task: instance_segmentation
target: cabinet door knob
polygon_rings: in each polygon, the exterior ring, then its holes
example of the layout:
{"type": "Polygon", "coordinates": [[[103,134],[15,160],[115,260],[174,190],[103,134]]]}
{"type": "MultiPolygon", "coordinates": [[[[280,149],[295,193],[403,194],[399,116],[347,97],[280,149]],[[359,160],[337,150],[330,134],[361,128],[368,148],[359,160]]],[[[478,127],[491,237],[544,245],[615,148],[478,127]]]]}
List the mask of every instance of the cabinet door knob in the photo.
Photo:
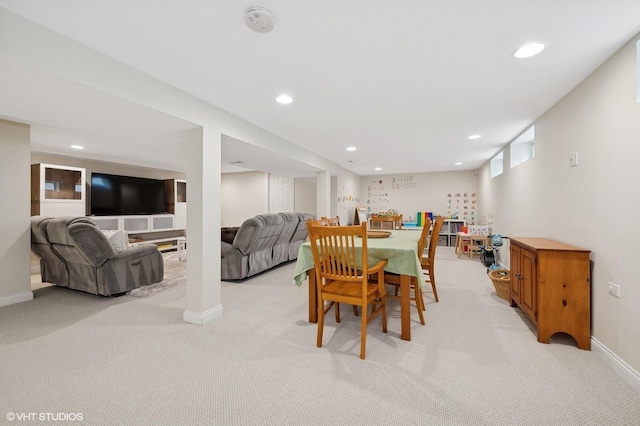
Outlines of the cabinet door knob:
{"type": "Polygon", "coordinates": [[[567,301],[565,300],[562,301],[563,306],[566,306],[567,305],[567,301]]]}

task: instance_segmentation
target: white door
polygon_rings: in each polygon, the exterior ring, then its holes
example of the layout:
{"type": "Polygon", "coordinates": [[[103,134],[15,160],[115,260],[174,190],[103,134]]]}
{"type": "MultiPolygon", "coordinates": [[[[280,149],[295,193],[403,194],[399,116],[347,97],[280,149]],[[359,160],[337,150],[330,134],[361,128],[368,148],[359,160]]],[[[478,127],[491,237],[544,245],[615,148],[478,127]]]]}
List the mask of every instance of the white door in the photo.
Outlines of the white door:
{"type": "Polygon", "coordinates": [[[270,191],[269,204],[269,213],[289,212],[293,212],[294,194],[294,182],[292,178],[286,176],[270,175],[269,184],[270,191]]]}

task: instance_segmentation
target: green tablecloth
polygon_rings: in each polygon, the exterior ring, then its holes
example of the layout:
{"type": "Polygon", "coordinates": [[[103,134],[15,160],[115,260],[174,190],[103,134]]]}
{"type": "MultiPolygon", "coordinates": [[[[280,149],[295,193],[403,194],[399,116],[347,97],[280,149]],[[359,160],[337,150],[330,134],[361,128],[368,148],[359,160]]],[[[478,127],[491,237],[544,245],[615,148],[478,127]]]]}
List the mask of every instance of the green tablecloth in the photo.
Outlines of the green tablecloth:
{"type": "MultiPolygon", "coordinates": [[[[369,263],[372,266],[381,260],[386,259],[388,262],[384,270],[393,273],[421,277],[423,274],[417,251],[417,245],[421,233],[414,230],[394,230],[392,235],[386,238],[371,238],[367,239],[369,263]]],[[[294,279],[295,283],[299,286],[304,282],[308,275],[308,271],[314,268],[314,261],[312,252],[310,242],[306,242],[300,247],[297,259],[294,279]]],[[[421,287],[425,280],[418,279],[418,282],[421,287]]]]}

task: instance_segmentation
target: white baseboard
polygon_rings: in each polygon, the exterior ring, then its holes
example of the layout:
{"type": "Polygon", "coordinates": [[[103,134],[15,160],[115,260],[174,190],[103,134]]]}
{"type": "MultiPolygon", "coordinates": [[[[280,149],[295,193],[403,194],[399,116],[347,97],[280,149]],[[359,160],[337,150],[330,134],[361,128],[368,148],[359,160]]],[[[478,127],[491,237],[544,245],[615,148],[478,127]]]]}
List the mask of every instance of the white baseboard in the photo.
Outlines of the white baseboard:
{"type": "Polygon", "coordinates": [[[633,388],[636,392],[640,393],[640,374],[636,371],[600,342],[593,337],[591,339],[592,351],[600,358],[619,376],[633,388]]]}
{"type": "Polygon", "coordinates": [[[0,298],[0,307],[10,305],[27,301],[33,300],[33,292],[31,291],[18,294],[0,298]]]}
{"type": "Polygon", "coordinates": [[[218,305],[204,312],[199,312],[195,311],[185,310],[183,314],[183,321],[190,323],[201,325],[207,324],[215,319],[222,317],[223,313],[223,309],[222,305],[218,305]]]}

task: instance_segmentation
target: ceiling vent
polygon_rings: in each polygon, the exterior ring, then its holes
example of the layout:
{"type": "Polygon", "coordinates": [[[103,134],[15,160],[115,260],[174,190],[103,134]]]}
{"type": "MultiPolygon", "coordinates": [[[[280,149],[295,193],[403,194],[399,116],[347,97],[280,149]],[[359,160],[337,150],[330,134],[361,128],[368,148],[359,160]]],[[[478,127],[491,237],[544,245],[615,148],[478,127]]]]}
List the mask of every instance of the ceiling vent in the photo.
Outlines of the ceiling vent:
{"type": "Polygon", "coordinates": [[[252,7],[247,10],[245,18],[246,24],[254,31],[263,33],[270,32],[274,27],[274,22],[273,17],[270,11],[264,7],[256,6],[257,7],[252,7]]]}

